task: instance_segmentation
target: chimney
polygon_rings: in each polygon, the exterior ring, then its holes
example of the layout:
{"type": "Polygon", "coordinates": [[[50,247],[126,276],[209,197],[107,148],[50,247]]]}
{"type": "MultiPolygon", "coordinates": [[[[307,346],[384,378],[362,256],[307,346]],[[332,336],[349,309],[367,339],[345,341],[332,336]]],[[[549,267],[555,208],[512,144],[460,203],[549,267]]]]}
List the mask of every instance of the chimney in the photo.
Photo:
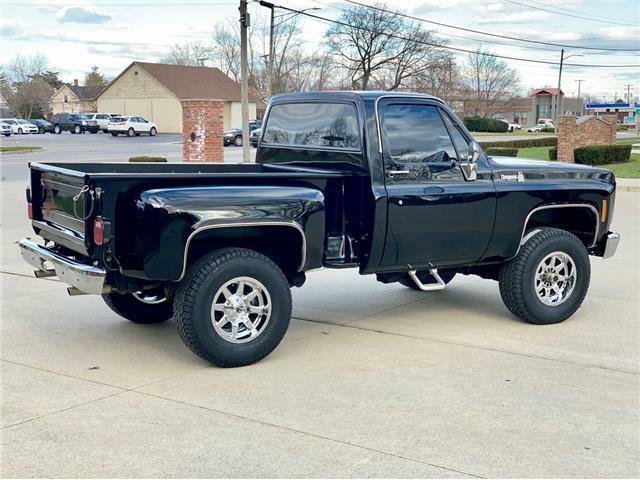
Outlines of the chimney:
{"type": "Polygon", "coordinates": [[[78,79],[74,79],[73,81],[73,85],[76,86],[80,85],[79,84],[79,80],[78,79]]]}

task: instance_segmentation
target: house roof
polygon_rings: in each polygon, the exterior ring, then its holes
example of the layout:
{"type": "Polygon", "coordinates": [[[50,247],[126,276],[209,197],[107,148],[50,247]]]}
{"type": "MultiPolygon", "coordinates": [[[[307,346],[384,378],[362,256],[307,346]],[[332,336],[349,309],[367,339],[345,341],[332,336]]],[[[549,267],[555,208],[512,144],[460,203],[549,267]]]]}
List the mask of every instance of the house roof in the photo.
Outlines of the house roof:
{"type": "MultiPolygon", "coordinates": [[[[140,67],[153,77],[180,100],[208,100],[241,101],[240,85],[217,68],[176,65],[141,62],[133,62],[125,71],[134,66],[140,67]]],[[[250,94],[250,100],[255,100],[254,96],[250,94]]],[[[118,77],[112,83],[117,82],[118,77]]]]}
{"type": "Polygon", "coordinates": [[[81,100],[94,100],[103,90],[106,86],[87,86],[65,85],[81,100]]]}
{"type": "Polygon", "coordinates": [[[564,95],[564,93],[561,89],[559,90],[557,88],[537,88],[539,89],[535,89],[527,96],[532,97],[533,97],[540,94],[553,95],[557,95],[560,90],[560,95],[564,95]]]}

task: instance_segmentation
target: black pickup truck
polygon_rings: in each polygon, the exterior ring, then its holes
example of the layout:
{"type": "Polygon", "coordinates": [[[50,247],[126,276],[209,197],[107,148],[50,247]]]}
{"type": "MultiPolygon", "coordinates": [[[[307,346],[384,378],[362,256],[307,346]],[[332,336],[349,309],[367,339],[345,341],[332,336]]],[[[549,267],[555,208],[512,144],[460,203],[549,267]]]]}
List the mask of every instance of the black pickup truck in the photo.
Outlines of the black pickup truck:
{"type": "Polygon", "coordinates": [[[472,274],[499,281],[501,297],[511,313],[532,324],[550,324],[564,321],[577,310],[586,295],[590,278],[589,255],[608,258],[615,252],[620,236],[609,230],[614,205],[615,179],[611,171],[577,165],[487,157],[452,111],[440,100],[426,95],[380,92],[325,92],[274,96],[266,114],[254,165],[215,164],[31,163],[28,205],[34,231],[44,241],[22,240],[19,245],[24,259],[36,268],[36,277],[55,276],[70,285],[69,294],[100,294],[113,311],[135,323],[155,323],[174,317],[180,337],[195,354],[219,366],[249,365],[268,355],[280,343],[291,319],[291,286],[303,286],[306,271],[322,268],[358,268],[361,274],[375,274],[382,283],[396,282],[418,291],[441,290],[457,274],[472,274]]]}

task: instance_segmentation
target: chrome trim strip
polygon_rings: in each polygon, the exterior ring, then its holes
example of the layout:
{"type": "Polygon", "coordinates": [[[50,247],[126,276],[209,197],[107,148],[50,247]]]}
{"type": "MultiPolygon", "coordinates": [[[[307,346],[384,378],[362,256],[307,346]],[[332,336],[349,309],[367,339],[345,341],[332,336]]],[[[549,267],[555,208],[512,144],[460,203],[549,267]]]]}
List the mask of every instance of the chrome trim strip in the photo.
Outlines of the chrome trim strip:
{"type": "Polygon", "coordinates": [[[616,232],[609,232],[606,238],[606,242],[603,257],[601,258],[606,259],[611,258],[615,253],[618,247],[620,240],[620,234],[616,232]]]}
{"type": "Polygon", "coordinates": [[[253,226],[285,226],[294,228],[301,234],[302,244],[301,261],[297,271],[301,272],[306,262],[306,236],[302,227],[297,222],[275,221],[267,221],[265,222],[257,221],[255,222],[249,222],[227,223],[204,226],[197,229],[188,236],[185,247],[182,272],[179,278],[174,281],[178,282],[182,280],[186,274],[188,253],[191,240],[199,233],[206,230],[221,228],[246,227],[253,226]]]}
{"type": "MultiPolygon", "coordinates": [[[[545,205],[532,209],[527,216],[525,220],[521,235],[521,240],[515,254],[507,260],[509,260],[517,256],[523,243],[524,243],[526,228],[531,216],[538,211],[547,209],[568,208],[589,208],[594,213],[595,219],[595,230],[593,242],[586,248],[593,248],[597,242],[599,231],[600,220],[599,219],[599,213],[594,206],[587,204],[555,204],[553,205],[545,205]]],[[[528,235],[527,241],[530,237],[528,235]]]]}
{"type": "Polygon", "coordinates": [[[18,243],[23,259],[39,271],[49,272],[43,262],[48,262],[52,264],[56,275],[63,282],[83,292],[100,295],[105,292],[104,285],[106,275],[106,271],[98,267],[80,263],[49,250],[25,238],[18,243]]]}

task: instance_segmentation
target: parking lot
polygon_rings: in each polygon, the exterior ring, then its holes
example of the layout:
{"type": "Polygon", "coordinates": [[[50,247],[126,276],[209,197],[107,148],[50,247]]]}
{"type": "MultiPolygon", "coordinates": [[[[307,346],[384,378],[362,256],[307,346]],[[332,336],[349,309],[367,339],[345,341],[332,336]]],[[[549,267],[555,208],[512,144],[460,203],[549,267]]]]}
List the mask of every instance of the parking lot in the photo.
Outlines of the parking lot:
{"type": "MultiPolygon", "coordinates": [[[[178,162],[182,153],[179,135],[134,138],[67,134],[2,138],[2,145],[31,145],[44,147],[38,152],[1,155],[2,219],[0,223],[2,311],[2,477],[608,477],[631,478],[640,476],[640,328],[640,193],[618,192],[613,226],[623,237],[616,256],[607,261],[592,257],[591,289],[582,307],[565,323],[547,326],[528,325],[513,317],[503,305],[496,282],[459,274],[443,292],[418,293],[397,284],[385,285],[351,270],[323,270],[311,273],[305,286],[293,290],[294,319],[282,344],[260,364],[237,369],[215,369],[193,355],[178,338],[173,321],[155,325],[136,325],[117,316],[96,296],[69,297],[63,284],[54,279],[37,280],[19,256],[15,241],[32,234],[26,215],[24,189],[29,161],[124,161],[135,155],[161,155],[178,162]]],[[[241,161],[241,148],[225,148],[225,161],[241,161]]]]}

